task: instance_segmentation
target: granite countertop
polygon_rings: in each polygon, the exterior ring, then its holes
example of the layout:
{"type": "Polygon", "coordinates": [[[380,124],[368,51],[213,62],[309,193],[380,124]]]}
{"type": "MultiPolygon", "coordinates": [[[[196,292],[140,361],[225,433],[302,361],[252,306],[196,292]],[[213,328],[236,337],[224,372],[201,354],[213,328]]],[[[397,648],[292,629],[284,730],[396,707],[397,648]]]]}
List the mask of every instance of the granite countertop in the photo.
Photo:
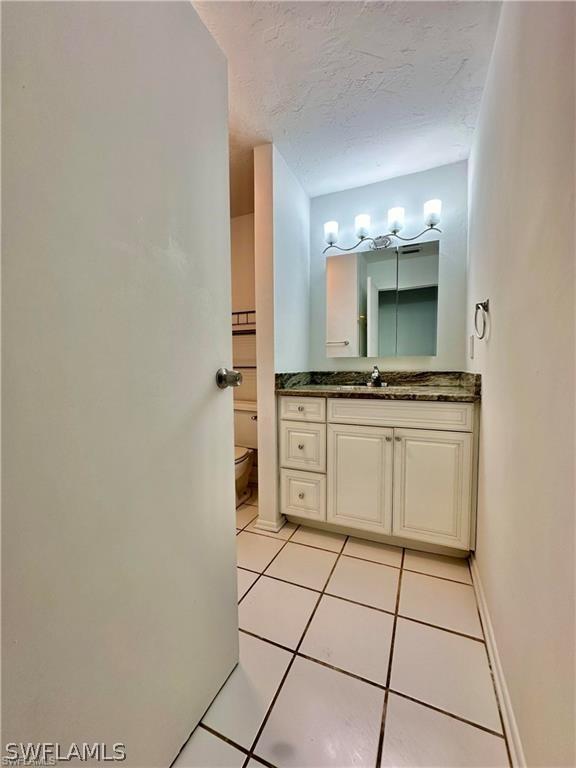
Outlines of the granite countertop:
{"type": "Polygon", "coordinates": [[[380,387],[365,386],[371,372],[342,372],[309,372],[290,374],[276,374],[276,393],[280,396],[319,396],[366,399],[372,398],[390,400],[432,401],[447,402],[467,402],[471,403],[481,401],[480,375],[456,372],[441,373],[431,372],[382,372],[382,378],[389,385],[380,387]]]}

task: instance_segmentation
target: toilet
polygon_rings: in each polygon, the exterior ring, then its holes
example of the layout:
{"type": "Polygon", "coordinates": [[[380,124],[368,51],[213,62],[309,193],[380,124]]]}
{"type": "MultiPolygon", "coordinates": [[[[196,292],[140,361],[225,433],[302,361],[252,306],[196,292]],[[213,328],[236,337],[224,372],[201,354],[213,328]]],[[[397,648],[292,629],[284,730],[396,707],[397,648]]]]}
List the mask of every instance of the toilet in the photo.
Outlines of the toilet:
{"type": "Polygon", "coordinates": [[[248,486],[253,465],[257,446],[257,416],[256,403],[251,401],[234,400],[235,455],[236,507],[249,497],[250,493],[248,486]]]}

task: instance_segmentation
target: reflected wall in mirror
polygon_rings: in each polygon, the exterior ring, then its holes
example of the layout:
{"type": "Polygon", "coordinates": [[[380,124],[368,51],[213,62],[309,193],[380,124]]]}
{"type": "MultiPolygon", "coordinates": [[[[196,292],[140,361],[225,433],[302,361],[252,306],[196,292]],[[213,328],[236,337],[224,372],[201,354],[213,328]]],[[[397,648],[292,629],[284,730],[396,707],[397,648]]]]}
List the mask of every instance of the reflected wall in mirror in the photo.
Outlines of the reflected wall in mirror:
{"type": "Polygon", "coordinates": [[[438,240],[414,245],[360,252],[328,257],[326,263],[327,330],[326,341],[326,357],[366,357],[435,356],[437,349],[439,246],[438,240]]]}

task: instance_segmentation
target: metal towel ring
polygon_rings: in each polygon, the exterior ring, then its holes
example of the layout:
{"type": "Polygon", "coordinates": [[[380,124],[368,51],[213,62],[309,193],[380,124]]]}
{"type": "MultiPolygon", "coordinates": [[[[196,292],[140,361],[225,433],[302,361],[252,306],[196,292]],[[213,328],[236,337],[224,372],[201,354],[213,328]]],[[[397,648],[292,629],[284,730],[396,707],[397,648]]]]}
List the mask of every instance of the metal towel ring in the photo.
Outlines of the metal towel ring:
{"type": "Polygon", "coordinates": [[[489,311],[489,300],[484,300],[486,301],[476,303],[475,307],[474,322],[474,328],[476,333],[476,337],[480,340],[484,339],[487,331],[487,323],[489,311]],[[479,312],[481,319],[481,331],[479,328],[479,312]]]}

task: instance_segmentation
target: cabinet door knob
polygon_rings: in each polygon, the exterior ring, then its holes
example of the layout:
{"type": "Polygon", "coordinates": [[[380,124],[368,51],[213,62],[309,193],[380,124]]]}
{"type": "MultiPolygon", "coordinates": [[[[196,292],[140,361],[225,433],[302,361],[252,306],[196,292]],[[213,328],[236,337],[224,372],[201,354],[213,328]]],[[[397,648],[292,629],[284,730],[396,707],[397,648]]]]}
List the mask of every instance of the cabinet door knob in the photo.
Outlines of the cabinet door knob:
{"type": "Polygon", "coordinates": [[[304,444],[300,444],[302,443],[298,444],[298,448],[299,450],[303,450],[304,448],[304,444]]]}
{"type": "Polygon", "coordinates": [[[385,439],[387,442],[391,442],[392,441],[392,437],[390,436],[386,436],[385,439]]]}
{"type": "Polygon", "coordinates": [[[301,493],[298,493],[298,498],[302,500],[303,499],[304,499],[305,494],[303,492],[299,492],[301,493]]]}
{"type": "Polygon", "coordinates": [[[396,442],[401,442],[402,438],[398,436],[395,437],[396,442]]]}

